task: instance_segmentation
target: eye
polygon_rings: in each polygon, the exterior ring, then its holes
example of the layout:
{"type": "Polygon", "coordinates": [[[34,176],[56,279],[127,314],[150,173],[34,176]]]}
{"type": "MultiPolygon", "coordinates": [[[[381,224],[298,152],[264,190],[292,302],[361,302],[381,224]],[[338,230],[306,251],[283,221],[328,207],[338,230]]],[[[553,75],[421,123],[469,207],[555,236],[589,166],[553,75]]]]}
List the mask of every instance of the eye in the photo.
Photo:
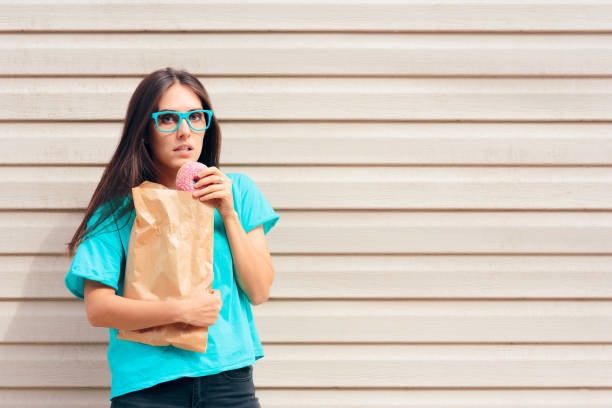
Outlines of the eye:
{"type": "Polygon", "coordinates": [[[159,120],[163,123],[169,123],[176,122],[176,116],[175,114],[168,113],[160,115],[159,120]]]}
{"type": "Polygon", "coordinates": [[[190,114],[190,120],[200,120],[202,117],[202,113],[200,112],[195,112],[190,114]]]}

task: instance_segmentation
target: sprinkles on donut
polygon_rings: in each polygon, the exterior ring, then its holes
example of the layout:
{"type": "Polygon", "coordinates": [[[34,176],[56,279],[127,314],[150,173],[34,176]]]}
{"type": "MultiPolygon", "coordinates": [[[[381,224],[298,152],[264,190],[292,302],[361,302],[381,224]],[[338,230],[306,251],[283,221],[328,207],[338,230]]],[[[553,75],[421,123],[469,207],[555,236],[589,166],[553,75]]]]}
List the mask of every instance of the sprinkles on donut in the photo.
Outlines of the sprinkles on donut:
{"type": "Polygon", "coordinates": [[[201,171],[208,167],[202,163],[196,161],[186,163],[180,167],[177,173],[176,182],[176,186],[177,190],[182,191],[195,191],[194,184],[200,179],[199,175],[201,171]]]}

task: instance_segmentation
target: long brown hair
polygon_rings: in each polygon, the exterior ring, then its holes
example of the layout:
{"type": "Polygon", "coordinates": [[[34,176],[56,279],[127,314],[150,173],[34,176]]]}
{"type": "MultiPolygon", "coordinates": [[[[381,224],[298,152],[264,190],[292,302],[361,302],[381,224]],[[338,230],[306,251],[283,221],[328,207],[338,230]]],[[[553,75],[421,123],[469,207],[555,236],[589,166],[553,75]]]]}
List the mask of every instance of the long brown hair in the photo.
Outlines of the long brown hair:
{"type": "Polygon", "coordinates": [[[178,82],[191,88],[200,98],[204,109],[213,110],[212,121],[205,134],[202,150],[198,161],[209,167],[214,166],[218,168],[221,144],[221,132],[208,94],[201,82],[193,75],[185,71],[168,67],[153,72],[143,78],[130,98],[119,143],[104,171],[87,208],[83,219],[70,242],[66,243],[68,256],[72,257],[85,236],[95,229],[114,213],[115,221],[134,209],[131,189],[146,180],[155,182],[159,168],[152,155],[151,134],[154,125],[150,115],[159,109],[158,102],[165,91],[172,85],[178,82]],[[108,205],[95,224],[87,229],[88,222],[99,207],[107,201],[108,205]]]}

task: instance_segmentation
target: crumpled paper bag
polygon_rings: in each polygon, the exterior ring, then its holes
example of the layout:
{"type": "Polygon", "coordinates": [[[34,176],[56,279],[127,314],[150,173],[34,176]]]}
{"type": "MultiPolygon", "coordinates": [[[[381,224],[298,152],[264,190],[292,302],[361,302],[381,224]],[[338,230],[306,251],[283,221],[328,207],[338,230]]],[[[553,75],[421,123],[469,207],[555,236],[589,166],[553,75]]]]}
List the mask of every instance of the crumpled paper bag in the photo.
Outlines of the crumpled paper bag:
{"type": "MultiPolygon", "coordinates": [[[[174,190],[157,183],[146,181],[132,189],[136,217],[131,231],[126,262],[123,297],[142,300],[157,300],[180,299],[188,297],[197,286],[206,278],[207,274],[213,274],[214,205],[193,198],[192,192],[174,190]]],[[[188,325],[183,323],[175,323],[138,330],[118,329],[117,339],[133,341],[156,346],[172,345],[179,348],[206,353],[208,328],[188,325]]],[[[212,292],[212,284],[206,290],[212,292]]]]}

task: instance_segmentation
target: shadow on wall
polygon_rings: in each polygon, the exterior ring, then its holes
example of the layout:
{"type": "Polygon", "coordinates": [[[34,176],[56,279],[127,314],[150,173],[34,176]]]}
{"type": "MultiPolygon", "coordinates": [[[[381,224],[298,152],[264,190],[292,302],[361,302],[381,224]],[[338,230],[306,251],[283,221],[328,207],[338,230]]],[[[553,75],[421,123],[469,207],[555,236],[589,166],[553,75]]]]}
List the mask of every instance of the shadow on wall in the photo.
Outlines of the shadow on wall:
{"type": "Polygon", "coordinates": [[[3,295],[2,353],[2,369],[8,375],[2,375],[0,386],[17,389],[21,387],[42,388],[38,390],[28,389],[26,401],[19,392],[10,395],[1,401],[3,407],[41,404],[51,399],[62,398],[66,403],[73,394],[76,400],[91,402],[100,406],[108,405],[111,378],[106,359],[109,329],[91,326],[87,320],[84,302],[72,295],[64,285],[64,279],[73,259],[63,254],[65,247],[64,242],[68,242],[80,220],[81,213],[60,213],[48,212],[49,223],[35,227],[30,233],[35,237],[32,247],[21,249],[4,257],[8,279],[4,286],[3,295]],[[54,387],[62,387],[62,393],[55,391],[54,387]],[[12,395],[18,400],[12,401],[12,395]],[[91,388],[85,391],[82,387],[91,388]]]}

